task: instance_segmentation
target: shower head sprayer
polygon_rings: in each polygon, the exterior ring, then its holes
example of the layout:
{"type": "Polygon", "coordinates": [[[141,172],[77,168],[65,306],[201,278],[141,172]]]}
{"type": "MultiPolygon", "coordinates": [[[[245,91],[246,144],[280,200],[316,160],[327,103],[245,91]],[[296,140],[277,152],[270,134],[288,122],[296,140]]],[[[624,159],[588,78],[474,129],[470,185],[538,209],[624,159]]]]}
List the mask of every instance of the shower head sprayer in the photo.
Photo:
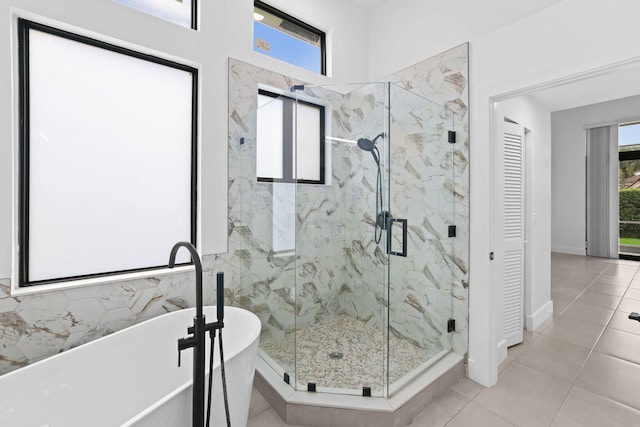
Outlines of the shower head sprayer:
{"type": "Polygon", "coordinates": [[[371,152],[377,165],[380,165],[379,156],[379,152],[376,146],[377,140],[381,137],[385,137],[385,133],[383,132],[376,136],[373,140],[366,138],[361,138],[357,140],[357,144],[359,148],[365,151],[371,152]]]}

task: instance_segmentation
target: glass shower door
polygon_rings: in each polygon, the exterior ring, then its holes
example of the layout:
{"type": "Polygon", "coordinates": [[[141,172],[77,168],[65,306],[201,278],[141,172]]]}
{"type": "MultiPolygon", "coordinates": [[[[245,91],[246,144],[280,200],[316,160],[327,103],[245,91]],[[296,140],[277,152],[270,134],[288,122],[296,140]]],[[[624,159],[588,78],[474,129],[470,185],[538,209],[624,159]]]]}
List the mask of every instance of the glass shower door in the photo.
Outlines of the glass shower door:
{"type": "Polygon", "coordinates": [[[379,158],[387,156],[386,139],[381,137],[375,142],[378,159],[358,145],[359,139],[373,141],[377,135],[386,134],[387,84],[375,84],[334,87],[310,87],[296,91],[296,175],[301,178],[296,185],[296,389],[325,393],[380,396],[385,394],[386,322],[385,315],[386,299],[385,288],[386,258],[383,239],[378,245],[375,240],[376,182],[379,171],[385,167],[379,158]],[[314,104],[324,106],[322,129],[316,130],[314,104]],[[325,150],[323,156],[303,155],[302,151],[319,145],[325,150]],[[324,158],[323,168],[314,167],[319,158],[324,158]],[[322,180],[316,173],[320,168],[325,172],[322,180]]]}
{"type": "Polygon", "coordinates": [[[452,290],[453,272],[451,266],[454,240],[449,234],[454,232],[453,185],[453,144],[448,142],[448,131],[454,130],[453,115],[449,110],[395,84],[389,84],[390,110],[390,151],[389,166],[390,230],[386,231],[390,237],[388,282],[389,316],[388,394],[391,395],[442,357],[451,351],[452,346],[447,324],[452,316],[452,290]]]}

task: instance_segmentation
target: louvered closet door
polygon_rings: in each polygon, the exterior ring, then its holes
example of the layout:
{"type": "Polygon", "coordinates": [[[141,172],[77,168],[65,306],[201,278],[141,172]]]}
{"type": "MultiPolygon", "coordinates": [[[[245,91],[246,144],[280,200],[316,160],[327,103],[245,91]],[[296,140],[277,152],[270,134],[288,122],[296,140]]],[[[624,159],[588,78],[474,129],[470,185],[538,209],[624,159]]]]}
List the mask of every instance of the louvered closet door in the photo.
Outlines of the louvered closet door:
{"type": "Polygon", "coordinates": [[[524,148],[524,128],[520,125],[504,121],[503,135],[503,186],[504,206],[503,210],[504,218],[504,263],[503,267],[504,275],[504,333],[507,347],[523,342],[523,313],[525,232],[524,221],[525,217],[524,148]]]}

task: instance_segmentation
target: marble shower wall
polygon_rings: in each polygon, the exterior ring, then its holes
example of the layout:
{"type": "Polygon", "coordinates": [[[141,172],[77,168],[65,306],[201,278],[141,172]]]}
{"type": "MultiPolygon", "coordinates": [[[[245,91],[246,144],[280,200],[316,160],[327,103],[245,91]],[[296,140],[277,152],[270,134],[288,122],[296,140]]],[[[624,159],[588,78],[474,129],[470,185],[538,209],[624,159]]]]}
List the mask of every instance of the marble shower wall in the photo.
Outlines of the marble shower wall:
{"type": "MultiPolygon", "coordinates": [[[[384,83],[335,88],[310,86],[297,94],[331,103],[331,136],[353,140],[363,137],[372,138],[391,127],[391,207],[396,217],[408,217],[410,224],[409,258],[391,258],[390,320],[393,333],[426,348],[454,348],[463,355],[466,351],[467,313],[466,281],[467,277],[468,196],[467,69],[467,46],[463,45],[393,75],[391,88],[384,83]],[[456,317],[458,330],[453,336],[446,333],[446,321],[456,317]],[[447,130],[457,131],[458,145],[447,143],[447,130]],[[447,238],[449,224],[457,224],[458,238],[447,238]],[[387,121],[389,97],[391,101],[391,123],[387,121]]],[[[280,301],[282,307],[257,301],[262,320],[278,316],[278,322],[268,322],[262,338],[279,337],[296,326],[305,327],[337,314],[346,314],[380,328],[385,325],[387,308],[385,281],[387,261],[381,246],[376,245],[374,239],[376,167],[372,156],[351,144],[333,141],[331,145],[331,186],[299,185],[295,191],[297,251],[286,273],[289,283],[284,291],[279,270],[271,263],[253,264],[247,273],[253,276],[241,286],[249,294],[255,280],[271,284],[263,297],[276,290],[289,297],[280,301]]],[[[242,97],[246,93],[256,93],[259,83],[285,90],[300,82],[250,65],[230,60],[230,172],[238,163],[243,181],[255,177],[255,97],[242,97]],[[235,159],[231,151],[243,153],[235,159]]],[[[248,205],[245,212],[260,212],[263,237],[258,251],[249,240],[236,248],[247,252],[250,259],[258,260],[270,251],[270,230],[273,211],[269,184],[245,182],[243,191],[261,196],[243,196],[231,191],[232,206],[248,205]]],[[[244,218],[231,214],[234,226],[245,227],[253,218],[244,218]]],[[[388,156],[385,139],[378,141],[383,160],[388,156]]],[[[262,232],[250,227],[253,236],[262,232]]],[[[390,202],[385,193],[385,207],[390,202]]],[[[383,173],[386,182],[389,171],[383,173]]]]}
{"type": "MultiPolygon", "coordinates": [[[[430,101],[446,107],[453,115],[454,129],[456,133],[456,142],[442,160],[452,166],[452,174],[439,184],[452,196],[453,202],[452,223],[458,227],[456,237],[451,239],[452,249],[451,255],[443,259],[450,269],[452,280],[450,286],[444,286],[436,292],[434,288],[439,288],[438,281],[428,280],[426,293],[435,295],[430,299],[435,303],[435,297],[451,299],[451,317],[456,320],[456,331],[451,334],[451,344],[454,351],[462,355],[467,354],[468,344],[469,223],[469,102],[469,68],[468,45],[466,43],[393,74],[385,79],[430,101]]],[[[400,293],[399,299],[405,298],[405,308],[413,304],[411,295],[415,295],[409,287],[405,287],[400,293]]],[[[437,233],[443,233],[442,229],[438,227],[437,233]]],[[[442,201],[435,204],[447,203],[442,201]]]]}
{"type": "MultiPolygon", "coordinates": [[[[373,214],[375,206],[375,165],[370,153],[363,152],[354,145],[332,143],[332,186],[305,186],[297,195],[296,206],[300,254],[306,251],[307,255],[297,257],[292,253],[273,253],[271,218],[273,195],[269,184],[255,184],[255,166],[249,155],[256,141],[247,136],[242,145],[239,138],[255,133],[255,109],[257,82],[285,90],[301,82],[230,59],[229,69],[229,253],[203,257],[205,304],[215,304],[215,272],[224,271],[226,280],[225,303],[250,309],[258,314],[263,323],[263,339],[277,338],[294,329],[296,313],[301,326],[339,314],[347,314],[375,325],[385,324],[384,282],[385,256],[373,243],[373,214]]],[[[180,273],[136,280],[15,297],[10,296],[10,280],[0,278],[0,375],[163,313],[195,305],[194,274],[180,273]]],[[[444,258],[453,278],[451,286],[437,287],[444,282],[428,268],[422,274],[435,277],[421,292],[408,277],[398,281],[401,285],[393,290],[392,300],[399,304],[398,312],[410,314],[407,319],[397,318],[397,334],[411,336],[414,327],[421,325],[425,302],[420,302],[420,292],[433,305],[440,298],[451,294],[457,330],[452,336],[454,350],[463,355],[467,349],[467,304],[469,203],[468,152],[468,45],[462,45],[386,78],[408,90],[448,108],[454,113],[458,142],[447,155],[453,163],[453,177],[441,183],[454,196],[454,222],[458,227],[458,237],[452,239],[454,257],[444,258]]],[[[307,91],[340,107],[333,110],[331,135],[355,140],[360,137],[372,138],[387,128],[383,84],[344,93],[311,87],[307,91]]],[[[420,210],[421,203],[443,207],[447,201],[433,199],[408,203],[420,210]]],[[[425,259],[435,259],[445,247],[425,259]]]]}

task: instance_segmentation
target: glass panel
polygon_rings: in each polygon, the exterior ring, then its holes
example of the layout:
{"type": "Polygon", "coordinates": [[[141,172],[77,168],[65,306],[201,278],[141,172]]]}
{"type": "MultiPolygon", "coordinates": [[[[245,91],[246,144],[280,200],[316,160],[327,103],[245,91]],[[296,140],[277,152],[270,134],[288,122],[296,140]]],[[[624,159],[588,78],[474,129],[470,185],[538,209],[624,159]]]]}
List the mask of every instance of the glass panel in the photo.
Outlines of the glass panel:
{"type": "Polygon", "coordinates": [[[117,2],[161,18],[188,28],[195,28],[195,23],[191,23],[193,14],[192,10],[195,6],[195,0],[114,0],[117,2]]]}
{"type": "Polygon", "coordinates": [[[640,257],[640,124],[636,123],[619,126],[619,150],[620,154],[619,171],[619,253],[627,257],[640,257]]]}
{"type": "Polygon", "coordinates": [[[257,122],[256,155],[256,173],[258,178],[283,178],[283,143],[284,139],[283,120],[283,103],[282,99],[272,97],[259,94],[258,99],[257,122]]]}
{"type": "MultiPolygon", "coordinates": [[[[247,308],[260,318],[262,325],[259,353],[263,360],[282,377],[286,374],[291,375],[291,383],[295,384],[295,294],[294,290],[295,256],[294,250],[295,212],[295,185],[290,183],[258,182],[256,174],[257,164],[257,133],[259,117],[277,105],[282,105],[282,99],[267,97],[272,101],[258,105],[258,96],[253,97],[251,103],[246,96],[229,97],[230,116],[229,125],[230,138],[229,149],[229,252],[235,258],[231,265],[237,265],[239,271],[234,271],[234,276],[240,279],[240,289],[230,298],[233,305],[247,308]]],[[[235,93],[239,88],[231,86],[230,93],[235,93]]],[[[235,80],[229,79],[233,85],[235,80]]]]}
{"type": "Polygon", "coordinates": [[[324,141],[320,141],[320,129],[322,109],[299,102],[296,105],[296,129],[297,135],[296,142],[293,146],[293,156],[296,160],[293,165],[294,169],[291,174],[298,179],[305,180],[320,181],[321,165],[319,145],[324,141]]]}
{"type": "MultiPolygon", "coordinates": [[[[326,168],[331,171],[330,183],[323,185],[297,184],[296,189],[296,269],[297,329],[296,350],[298,388],[306,391],[309,383],[316,384],[316,391],[362,395],[364,387],[369,387],[373,396],[383,396],[385,388],[384,370],[386,353],[385,316],[385,275],[387,259],[384,250],[385,238],[376,243],[374,228],[378,194],[383,194],[387,206],[386,193],[381,185],[376,188],[377,177],[384,174],[384,162],[379,165],[371,152],[376,135],[386,133],[387,93],[384,84],[335,88],[329,87],[312,87],[295,93],[301,99],[321,100],[326,106],[326,117],[331,122],[326,124],[326,168]],[[370,140],[369,152],[358,147],[357,139],[370,140]]],[[[387,158],[386,138],[379,137],[375,145],[376,157],[387,158]]]]}
{"type": "Polygon", "coordinates": [[[388,179],[393,236],[391,252],[402,252],[402,235],[395,227],[402,228],[402,223],[395,220],[406,219],[406,256],[391,255],[389,259],[389,339],[388,394],[392,394],[445,354],[451,351],[451,340],[447,331],[447,321],[452,317],[452,270],[450,266],[454,240],[448,237],[448,226],[454,224],[453,211],[453,167],[452,144],[448,144],[448,131],[453,129],[453,114],[443,107],[391,83],[390,88],[390,132],[391,154],[388,179]]]}

